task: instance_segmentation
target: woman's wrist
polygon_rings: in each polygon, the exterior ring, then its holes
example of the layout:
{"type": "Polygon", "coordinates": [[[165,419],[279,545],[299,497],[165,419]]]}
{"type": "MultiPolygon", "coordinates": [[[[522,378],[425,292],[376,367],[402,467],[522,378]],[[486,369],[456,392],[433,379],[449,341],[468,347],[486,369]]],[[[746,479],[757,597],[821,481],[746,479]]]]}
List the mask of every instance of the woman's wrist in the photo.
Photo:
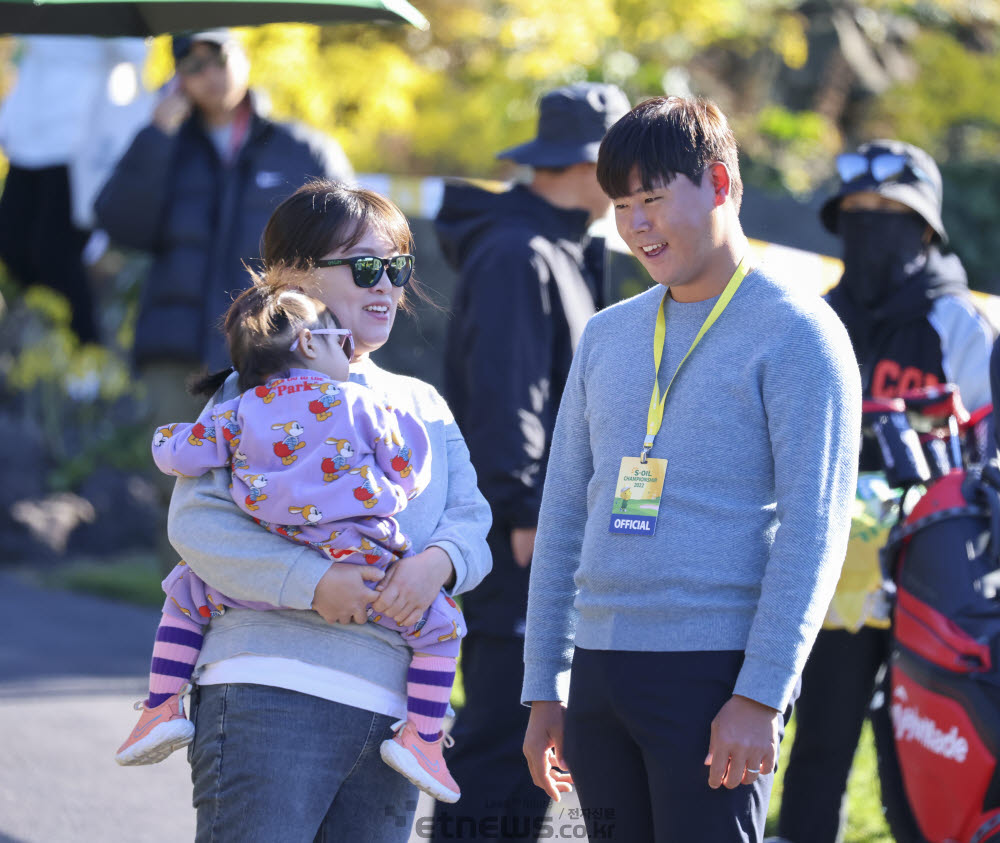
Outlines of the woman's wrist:
{"type": "Polygon", "coordinates": [[[428,554],[426,562],[433,566],[435,579],[439,577],[440,587],[449,590],[454,587],[456,580],[456,571],[450,556],[444,549],[436,545],[430,545],[424,552],[428,554]]]}

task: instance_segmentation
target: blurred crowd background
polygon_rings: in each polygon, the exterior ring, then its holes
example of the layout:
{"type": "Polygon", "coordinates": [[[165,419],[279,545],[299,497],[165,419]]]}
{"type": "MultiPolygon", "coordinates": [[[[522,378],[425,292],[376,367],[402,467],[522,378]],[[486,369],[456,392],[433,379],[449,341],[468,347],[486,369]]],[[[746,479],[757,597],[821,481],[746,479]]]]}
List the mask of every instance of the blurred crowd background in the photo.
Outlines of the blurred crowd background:
{"type": "MultiPolygon", "coordinates": [[[[581,79],[616,83],[635,101],[662,93],[707,95],[723,108],[742,143],[741,166],[748,191],[742,216],[749,236],[834,257],[839,243],[820,226],[816,210],[832,189],[834,155],[872,137],[902,138],[928,150],[940,164],[944,180],[944,221],[976,291],[1000,292],[994,239],[1000,208],[1000,6],[995,0],[704,0],[579,0],[570,6],[546,0],[424,0],[418,4],[430,28],[349,24],[321,27],[285,23],[237,31],[250,59],[252,89],[263,95],[274,118],[302,121],[338,140],[362,182],[391,195],[414,218],[419,275],[445,310],[419,310],[381,353],[383,363],[440,384],[442,340],[453,278],[440,258],[430,223],[446,176],[507,180],[519,174],[493,154],[533,136],[540,93],[581,79]]],[[[24,287],[0,266],[0,405],[0,543],[7,561],[29,561],[74,554],[104,559],[152,543],[154,496],[149,487],[149,423],[130,359],[137,305],[149,258],[108,244],[99,233],[89,241],[85,257],[95,304],[97,342],[80,342],[67,301],[48,287],[24,287]]],[[[138,126],[145,122],[174,69],[168,36],[141,43],[141,51],[110,61],[108,96],[138,126]]],[[[15,88],[21,40],[3,36],[0,40],[0,99],[15,88]]],[[[100,141],[101,119],[95,115],[93,171],[106,173],[122,146],[100,141]]],[[[611,298],[638,291],[645,282],[626,260],[620,264],[611,298]]],[[[830,283],[838,274],[823,262],[808,281],[830,283]]]]}

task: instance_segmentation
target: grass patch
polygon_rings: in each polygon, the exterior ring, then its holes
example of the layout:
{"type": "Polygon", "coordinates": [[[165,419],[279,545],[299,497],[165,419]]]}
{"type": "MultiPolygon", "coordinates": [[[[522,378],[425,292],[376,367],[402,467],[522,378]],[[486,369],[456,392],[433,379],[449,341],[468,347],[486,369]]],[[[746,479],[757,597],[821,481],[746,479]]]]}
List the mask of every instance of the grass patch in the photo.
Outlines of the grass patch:
{"type": "Polygon", "coordinates": [[[875,747],[871,725],[866,721],[848,784],[849,812],[849,824],[845,836],[845,843],[892,843],[893,839],[882,813],[875,747]]]}
{"type": "MultiPolygon", "coordinates": [[[[866,720],[848,783],[848,814],[843,843],[894,843],[882,813],[875,747],[870,725],[866,720]]],[[[783,788],[784,762],[789,756],[795,733],[795,719],[793,715],[782,743],[780,756],[781,760],[775,779],[768,815],[766,835],[777,835],[777,819],[783,788]]]]}
{"type": "Polygon", "coordinates": [[[450,700],[451,706],[457,711],[464,707],[465,703],[464,682],[461,667],[461,657],[459,658],[456,665],[456,674],[450,700]]]}
{"type": "Polygon", "coordinates": [[[48,587],[86,593],[110,599],[158,608],[162,605],[164,598],[160,584],[163,576],[158,567],[155,555],[134,555],[103,562],[87,559],[76,560],[43,575],[43,584],[48,587]]]}

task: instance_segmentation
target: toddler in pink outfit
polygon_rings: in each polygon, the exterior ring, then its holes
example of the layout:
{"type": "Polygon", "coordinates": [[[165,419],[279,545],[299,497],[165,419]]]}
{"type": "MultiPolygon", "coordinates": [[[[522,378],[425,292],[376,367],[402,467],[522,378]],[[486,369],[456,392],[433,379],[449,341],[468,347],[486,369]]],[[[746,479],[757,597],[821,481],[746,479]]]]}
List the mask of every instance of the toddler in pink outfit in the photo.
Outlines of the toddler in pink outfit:
{"type": "MultiPolygon", "coordinates": [[[[354,340],[322,303],[272,277],[259,279],[232,304],[225,323],[243,394],[230,401],[209,406],[194,424],[174,423],[156,429],[151,449],[162,472],[191,478],[225,465],[231,469],[231,493],[236,504],[267,530],[310,547],[334,560],[383,571],[411,550],[394,517],[430,480],[430,446],[426,431],[415,417],[382,404],[367,387],[347,381],[354,340]]],[[[156,763],[193,738],[193,725],[183,717],[180,699],[198,658],[205,624],[228,608],[267,610],[280,607],[234,599],[209,586],[181,561],[163,582],[166,598],[154,645],[149,698],[135,707],[143,712],[138,725],[115,757],[122,764],[156,763]]],[[[369,608],[369,621],[399,633],[415,654],[408,673],[407,729],[383,746],[383,758],[436,798],[454,802],[460,794],[449,774],[429,776],[410,759],[414,733],[419,738],[418,749],[440,755],[441,726],[448,704],[460,643],[466,629],[456,603],[442,591],[416,624],[405,627],[369,608]]],[[[363,574],[371,587],[382,577],[363,574]]]]}

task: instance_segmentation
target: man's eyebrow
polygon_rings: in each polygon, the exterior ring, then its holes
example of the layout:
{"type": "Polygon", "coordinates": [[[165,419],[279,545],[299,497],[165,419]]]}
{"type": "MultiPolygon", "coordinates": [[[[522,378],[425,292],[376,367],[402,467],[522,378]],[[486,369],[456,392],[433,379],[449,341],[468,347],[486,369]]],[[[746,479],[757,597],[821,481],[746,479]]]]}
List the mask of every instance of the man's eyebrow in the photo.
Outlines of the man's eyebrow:
{"type": "Polygon", "coordinates": [[[610,197],[614,203],[631,198],[640,194],[649,192],[640,187],[640,188],[634,191],[625,193],[614,197],[610,197]]]}

